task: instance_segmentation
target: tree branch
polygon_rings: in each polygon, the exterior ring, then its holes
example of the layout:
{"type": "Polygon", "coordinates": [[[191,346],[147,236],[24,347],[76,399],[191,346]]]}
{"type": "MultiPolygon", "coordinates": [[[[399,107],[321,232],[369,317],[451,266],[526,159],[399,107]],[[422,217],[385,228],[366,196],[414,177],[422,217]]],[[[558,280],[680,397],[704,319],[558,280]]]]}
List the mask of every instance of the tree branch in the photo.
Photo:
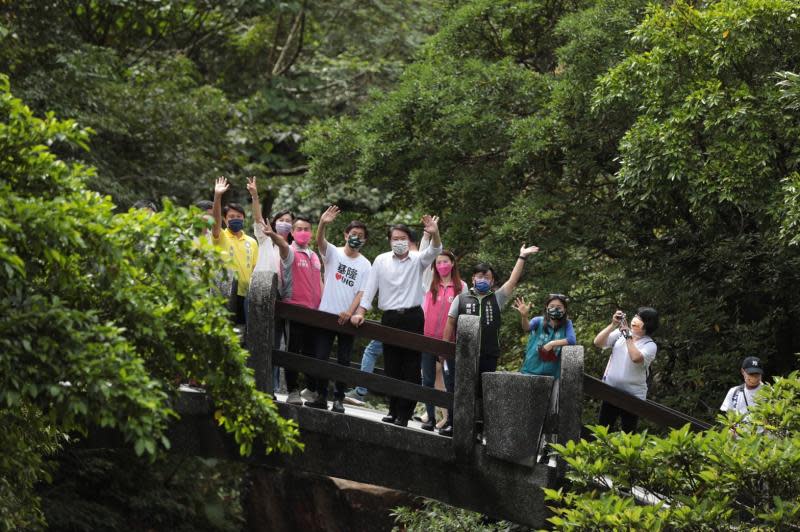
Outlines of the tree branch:
{"type": "Polygon", "coordinates": [[[303,7],[295,18],[294,22],[279,56],[272,69],[271,76],[278,76],[283,75],[293,64],[299,54],[302,47],[303,36],[305,24],[305,11],[303,7]],[[283,64],[288,52],[292,47],[292,43],[296,40],[298,41],[292,58],[283,64]]]}

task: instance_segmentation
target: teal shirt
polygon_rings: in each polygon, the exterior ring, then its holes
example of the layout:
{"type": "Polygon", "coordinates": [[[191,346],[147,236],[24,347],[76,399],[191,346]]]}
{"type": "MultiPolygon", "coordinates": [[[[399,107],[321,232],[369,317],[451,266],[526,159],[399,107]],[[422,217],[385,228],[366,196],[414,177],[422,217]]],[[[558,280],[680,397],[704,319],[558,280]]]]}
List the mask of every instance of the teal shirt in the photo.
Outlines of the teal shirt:
{"type": "Polygon", "coordinates": [[[567,320],[565,325],[555,330],[543,323],[542,317],[538,317],[531,320],[530,325],[530,334],[526,350],[525,360],[520,371],[525,374],[553,376],[557,380],[560,376],[561,356],[561,346],[554,349],[554,360],[543,360],[538,349],[553,340],[567,339],[570,345],[576,344],[574,331],[571,320],[567,320]]]}

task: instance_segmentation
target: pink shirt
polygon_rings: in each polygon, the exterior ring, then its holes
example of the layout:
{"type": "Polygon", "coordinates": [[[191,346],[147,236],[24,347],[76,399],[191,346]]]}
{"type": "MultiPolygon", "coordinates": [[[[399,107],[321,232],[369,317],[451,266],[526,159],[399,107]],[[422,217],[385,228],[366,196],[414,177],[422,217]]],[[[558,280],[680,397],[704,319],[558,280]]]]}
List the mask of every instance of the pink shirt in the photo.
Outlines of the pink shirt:
{"type": "MultiPolygon", "coordinates": [[[[442,339],[445,326],[447,322],[448,311],[456,295],[452,282],[446,286],[439,284],[437,297],[436,301],[433,300],[433,294],[431,290],[427,291],[424,298],[423,309],[425,317],[424,334],[432,338],[442,339]]],[[[466,284],[462,281],[461,291],[465,292],[467,288],[466,284]]]]}
{"type": "Polygon", "coordinates": [[[290,253],[293,257],[291,268],[286,273],[286,284],[290,287],[285,291],[290,292],[285,300],[288,303],[314,309],[318,308],[321,301],[321,263],[316,253],[309,249],[302,250],[293,242],[290,247],[290,253]]]}

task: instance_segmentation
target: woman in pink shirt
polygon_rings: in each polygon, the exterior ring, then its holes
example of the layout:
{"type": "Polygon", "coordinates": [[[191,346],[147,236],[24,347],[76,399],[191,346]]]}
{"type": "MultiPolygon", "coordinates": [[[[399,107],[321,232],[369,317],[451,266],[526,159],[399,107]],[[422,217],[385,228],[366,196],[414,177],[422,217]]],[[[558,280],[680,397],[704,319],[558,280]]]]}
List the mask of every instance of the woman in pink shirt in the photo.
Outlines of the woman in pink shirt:
{"type": "MultiPolygon", "coordinates": [[[[442,339],[449,309],[456,296],[467,289],[466,285],[461,279],[457,268],[456,259],[452,252],[445,250],[439,255],[432,266],[433,274],[430,289],[426,292],[423,304],[423,309],[425,317],[424,334],[433,338],[442,339]]],[[[421,359],[422,377],[422,385],[433,388],[436,380],[437,356],[427,353],[422,353],[421,359]]],[[[434,404],[426,404],[427,420],[420,426],[426,430],[432,431],[436,422],[434,404]]]]}

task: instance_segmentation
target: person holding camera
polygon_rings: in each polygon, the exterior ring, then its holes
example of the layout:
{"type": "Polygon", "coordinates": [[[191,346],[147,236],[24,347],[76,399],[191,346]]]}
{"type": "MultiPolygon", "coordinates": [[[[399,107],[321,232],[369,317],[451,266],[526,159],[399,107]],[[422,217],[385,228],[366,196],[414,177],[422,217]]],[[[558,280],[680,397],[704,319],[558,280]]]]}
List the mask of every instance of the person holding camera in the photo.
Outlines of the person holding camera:
{"type": "MultiPolygon", "coordinates": [[[[611,323],[599,333],[594,340],[594,345],[603,349],[611,348],[611,354],[602,380],[612,386],[645,401],[647,394],[647,379],[649,368],[656,356],[658,346],[650,336],[658,327],[658,312],[650,307],[640,307],[628,326],[625,314],[621,310],[617,310],[612,317],[611,323]]],[[[637,416],[603,400],[600,408],[598,424],[612,428],[619,417],[622,430],[626,432],[635,432],[638,422],[637,416]]]]}

